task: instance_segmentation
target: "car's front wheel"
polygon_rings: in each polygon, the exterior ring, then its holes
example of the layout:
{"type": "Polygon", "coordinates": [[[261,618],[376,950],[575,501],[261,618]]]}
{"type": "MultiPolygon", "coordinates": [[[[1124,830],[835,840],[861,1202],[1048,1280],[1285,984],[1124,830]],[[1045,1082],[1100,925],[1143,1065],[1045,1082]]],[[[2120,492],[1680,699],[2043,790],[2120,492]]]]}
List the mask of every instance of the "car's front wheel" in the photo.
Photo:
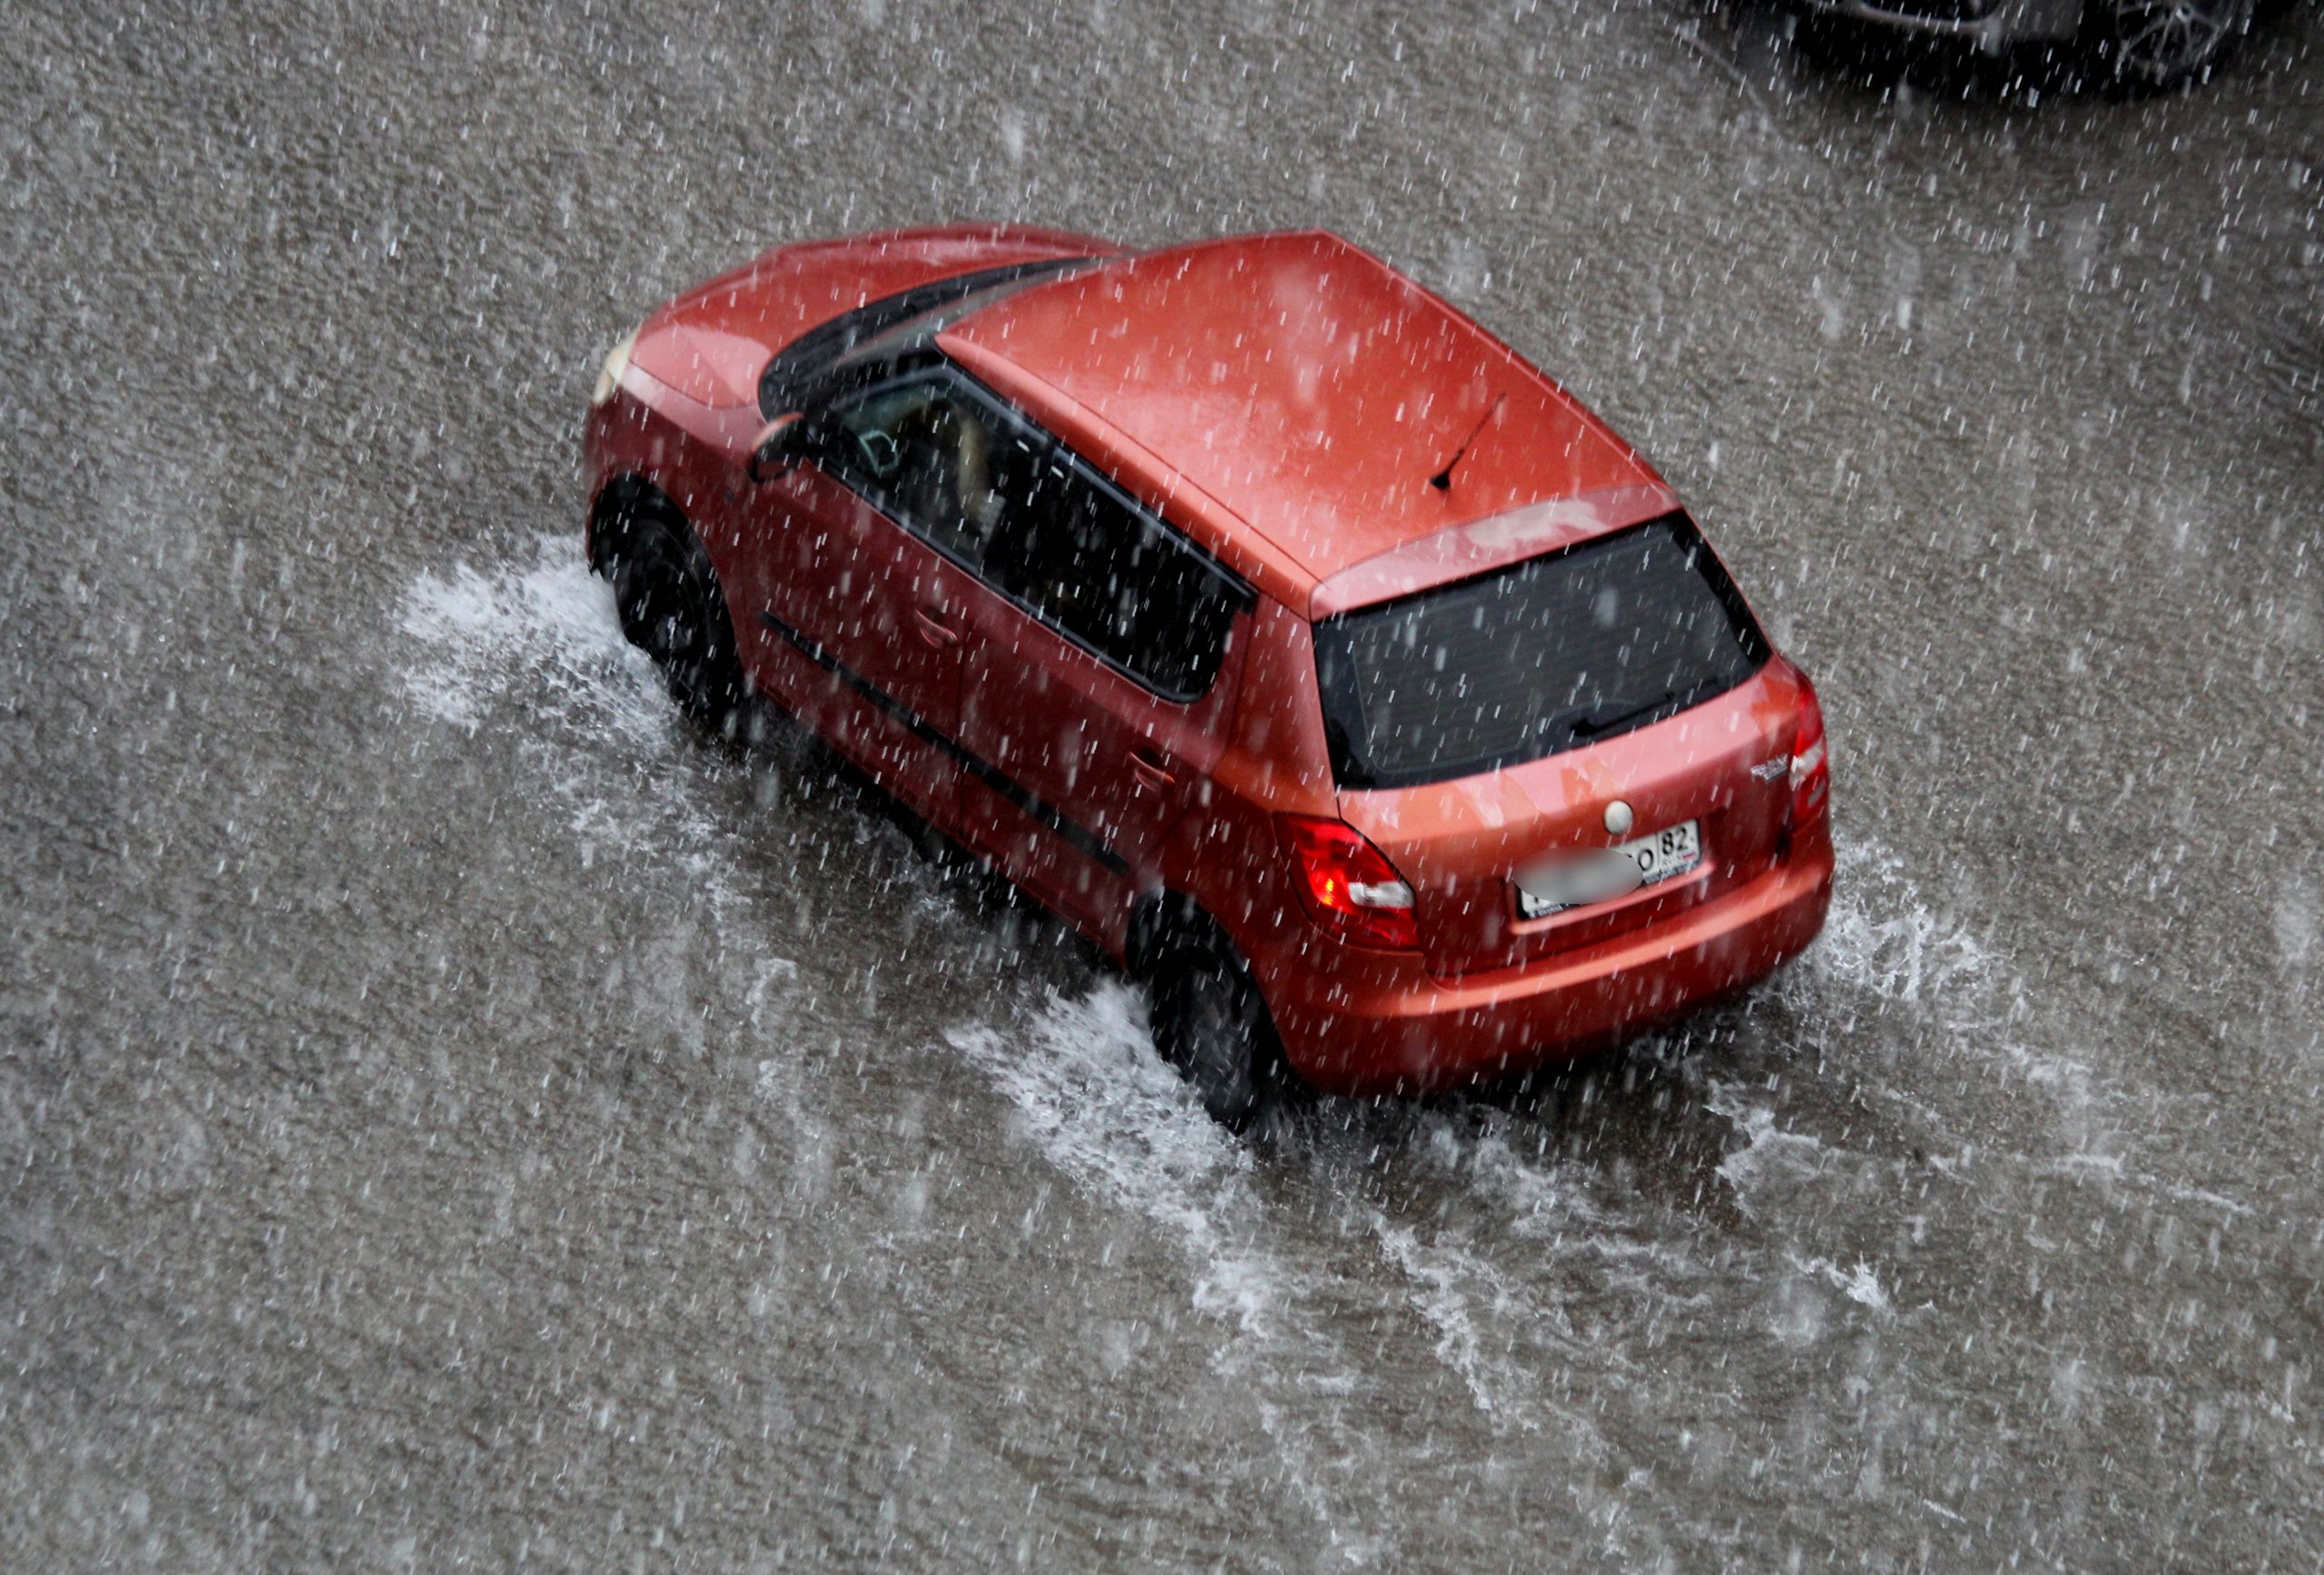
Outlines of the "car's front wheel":
{"type": "Polygon", "coordinates": [[[2096,53],[2118,83],[2135,89],[2162,90],[2206,77],[2250,26],[2254,0],[2092,0],[2087,20],[2096,53]]]}
{"type": "Polygon", "coordinates": [[[1247,967],[1216,927],[1206,924],[1182,929],[1164,940],[1148,970],[1151,1021],[1157,1051],[1189,1082],[1212,1118],[1232,1130],[1244,1130],[1291,1084],[1269,1011],[1247,967]]]}
{"type": "Polygon", "coordinates": [[[599,520],[596,568],[611,581],[624,636],[653,658],[665,674],[672,694],[689,712],[715,728],[737,716],[746,694],[730,620],[712,566],[686,521],[666,501],[646,497],[614,498],[599,520]]]}

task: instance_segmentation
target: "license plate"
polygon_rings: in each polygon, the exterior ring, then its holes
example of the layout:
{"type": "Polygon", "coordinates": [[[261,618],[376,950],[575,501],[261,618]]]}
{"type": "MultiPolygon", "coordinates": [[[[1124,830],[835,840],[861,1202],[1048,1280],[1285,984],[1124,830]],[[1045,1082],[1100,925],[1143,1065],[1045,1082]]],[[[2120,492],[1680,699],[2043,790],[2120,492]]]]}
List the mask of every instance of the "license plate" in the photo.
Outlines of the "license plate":
{"type": "Polygon", "coordinates": [[[1627,892],[1687,873],[1700,864],[1699,822],[1690,820],[1593,854],[1564,859],[1519,873],[1517,900],[1521,919],[1538,919],[1571,908],[1610,900],[1627,892]]]}

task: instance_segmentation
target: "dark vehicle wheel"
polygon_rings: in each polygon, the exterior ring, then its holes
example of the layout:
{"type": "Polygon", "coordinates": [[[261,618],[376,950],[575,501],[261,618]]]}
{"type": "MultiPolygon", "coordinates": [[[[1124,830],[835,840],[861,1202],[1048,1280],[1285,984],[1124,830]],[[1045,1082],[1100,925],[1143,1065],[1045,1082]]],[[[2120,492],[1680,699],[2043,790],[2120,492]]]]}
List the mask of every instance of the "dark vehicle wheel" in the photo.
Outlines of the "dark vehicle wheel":
{"type": "Polygon", "coordinates": [[[1192,1085],[1210,1117],[1231,1130],[1242,1131],[1282,1093],[1291,1080],[1268,1011],[1247,967],[1215,927],[1206,925],[1167,939],[1149,971],[1151,1014],[1156,1048],[1192,1085]]]}
{"type": "Polygon", "coordinates": [[[624,635],[661,666],[674,697],[692,714],[711,726],[723,728],[738,716],[747,692],[726,607],[709,561],[684,519],[664,499],[635,497],[613,499],[600,518],[596,569],[611,580],[624,635]]]}
{"type": "Polygon", "coordinates": [[[2132,89],[2159,91],[2206,77],[2250,26],[2254,0],[2093,0],[2086,16],[2092,44],[2118,84],[2132,89]]]}

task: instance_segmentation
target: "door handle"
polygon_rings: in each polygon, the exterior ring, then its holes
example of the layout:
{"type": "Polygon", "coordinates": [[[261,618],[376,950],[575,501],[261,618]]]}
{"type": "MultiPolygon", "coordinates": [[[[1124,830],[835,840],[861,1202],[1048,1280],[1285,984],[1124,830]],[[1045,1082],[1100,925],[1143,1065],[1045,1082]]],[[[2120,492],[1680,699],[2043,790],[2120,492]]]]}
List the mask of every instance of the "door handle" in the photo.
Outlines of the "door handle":
{"type": "Polygon", "coordinates": [[[1157,791],[1175,784],[1175,776],[1168,771],[1163,759],[1156,751],[1144,747],[1132,749],[1128,757],[1133,773],[1140,783],[1157,791]]]}
{"type": "Polygon", "coordinates": [[[913,618],[917,631],[921,640],[931,647],[941,648],[955,646],[960,643],[961,635],[932,609],[923,607],[914,610],[913,618]]]}

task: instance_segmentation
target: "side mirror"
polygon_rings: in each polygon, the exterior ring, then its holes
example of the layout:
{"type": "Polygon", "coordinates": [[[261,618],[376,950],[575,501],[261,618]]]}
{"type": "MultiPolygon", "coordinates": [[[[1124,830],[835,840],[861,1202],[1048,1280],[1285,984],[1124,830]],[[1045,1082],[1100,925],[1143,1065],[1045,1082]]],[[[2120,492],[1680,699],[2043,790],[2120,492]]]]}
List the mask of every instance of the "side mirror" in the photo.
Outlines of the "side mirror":
{"type": "Polygon", "coordinates": [[[753,483],[766,484],[796,466],[803,456],[808,424],[801,413],[792,412],[777,417],[762,430],[753,444],[745,470],[753,483]]]}

